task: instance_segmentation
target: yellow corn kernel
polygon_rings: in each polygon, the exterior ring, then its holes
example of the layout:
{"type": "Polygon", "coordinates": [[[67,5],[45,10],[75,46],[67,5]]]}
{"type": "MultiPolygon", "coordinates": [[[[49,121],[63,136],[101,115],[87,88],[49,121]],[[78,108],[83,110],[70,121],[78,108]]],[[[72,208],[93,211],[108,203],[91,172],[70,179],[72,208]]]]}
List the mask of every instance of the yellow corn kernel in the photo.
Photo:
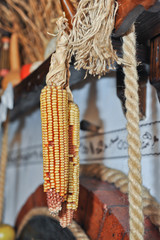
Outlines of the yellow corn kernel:
{"type": "Polygon", "coordinates": [[[44,179],[44,190],[46,193],[50,189],[54,190],[59,197],[57,201],[66,201],[66,205],[67,209],[72,211],[76,209],[78,205],[79,185],[79,157],[78,153],[79,147],[79,110],[77,105],[72,102],[68,102],[68,95],[66,91],[60,86],[47,86],[42,90],[41,97],[41,111],[42,127],[43,161],[43,165],[44,171],[43,175],[44,179]],[[64,198],[60,198],[61,195],[64,198]]]}
{"type": "Polygon", "coordinates": [[[76,209],[78,205],[79,187],[79,156],[78,152],[79,148],[79,110],[77,105],[72,102],[70,102],[69,105],[69,183],[68,192],[67,205],[67,209],[71,209],[74,210],[76,209]]]}

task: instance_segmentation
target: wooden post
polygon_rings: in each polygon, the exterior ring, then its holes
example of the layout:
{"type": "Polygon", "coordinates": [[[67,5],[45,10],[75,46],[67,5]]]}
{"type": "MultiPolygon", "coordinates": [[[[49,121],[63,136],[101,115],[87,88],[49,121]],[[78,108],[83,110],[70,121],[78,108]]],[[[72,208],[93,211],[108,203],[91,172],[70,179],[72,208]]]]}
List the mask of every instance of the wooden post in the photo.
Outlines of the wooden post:
{"type": "Polygon", "coordinates": [[[150,63],[150,82],[155,88],[156,89],[159,101],[160,101],[160,34],[152,39],[151,40],[151,46],[150,63]]]}
{"type": "Polygon", "coordinates": [[[68,19],[69,26],[72,30],[72,20],[76,12],[76,11],[71,2],[69,1],[71,0],[60,0],[62,7],[62,8],[65,13],[67,19],[68,19]]]}

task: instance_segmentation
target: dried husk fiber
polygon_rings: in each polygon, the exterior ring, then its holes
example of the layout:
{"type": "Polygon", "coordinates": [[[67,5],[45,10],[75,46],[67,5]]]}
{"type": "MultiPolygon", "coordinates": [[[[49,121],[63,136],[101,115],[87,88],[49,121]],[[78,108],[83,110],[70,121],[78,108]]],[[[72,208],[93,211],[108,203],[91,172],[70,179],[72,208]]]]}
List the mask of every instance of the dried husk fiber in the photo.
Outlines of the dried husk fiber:
{"type": "Polygon", "coordinates": [[[75,66],[78,70],[82,68],[86,70],[91,74],[101,76],[105,74],[110,70],[115,68],[115,61],[119,64],[123,63],[123,60],[118,57],[115,50],[113,48],[111,38],[112,32],[114,28],[115,20],[115,15],[118,7],[114,0],[81,0],[79,3],[76,14],[73,21],[73,28],[70,35],[69,40],[70,57],[75,54],[75,66]]]}

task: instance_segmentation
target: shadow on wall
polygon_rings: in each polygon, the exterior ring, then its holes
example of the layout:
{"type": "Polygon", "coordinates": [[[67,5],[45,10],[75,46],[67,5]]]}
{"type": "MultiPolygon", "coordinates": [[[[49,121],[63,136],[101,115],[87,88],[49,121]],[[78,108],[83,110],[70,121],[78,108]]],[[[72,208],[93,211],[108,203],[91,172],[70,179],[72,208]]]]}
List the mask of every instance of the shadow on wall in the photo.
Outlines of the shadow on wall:
{"type": "MultiPolygon", "coordinates": [[[[99,110],[97,106],[97,78],[91,77],[90,78],[90,87],[87,102],[87,106],[85,112],[83,116],[83,119],[97,126],[101,128],[99,129],[102,133],[103,129],[103,122],[101,118],[100,117],[99,110]]],[[[81,139],[81,144],[85,147],[81,150],[85,153],[87,159],[88,159],[86,163],[89,164],[92,162],[89,161],[93,159],[92,163],[94,161],[94,155],[96,156],[99,152],[101,147],[104,147],[100,145],[103,143],[104,143],[104,135],[101,135],[101,139],[98,143],[98,147],[93,141],[90,141],[90,138],[85,138],[81,139]]],[[[94,134],[98,134],[99,130],[97,133],[93,133],[89,132],[86,133],[86,137],[88,135],[94,134]]],[[[103,152],[100,156],[100,159],[102,159],[104,158],[104,154],[103,152]]],[[[98,160],[99,163],[103,160],[98,160]]]]}
{"type": "MultiPolygon", "coordinates": [[[[15,168],[16,172],[15,177],[15,188],[14,190],[17,194],[13,195],[15,196],[14,203],[18,203],[18,192],[20,180],[20,176],[19,167],[21,163],[21,149],[20,147],[22,143],[22,131],[25,126],[25,117],[21,117],[19,121],[19,123],[14,135],[11,141],[9,147],[11,153],[12,151],[12,150],[16,144],[18,145],[17,152],[17,159],[15,163],[15,168]]],[[[17,207],[17,205],[15,205],[15,210],[17,207]]]]}

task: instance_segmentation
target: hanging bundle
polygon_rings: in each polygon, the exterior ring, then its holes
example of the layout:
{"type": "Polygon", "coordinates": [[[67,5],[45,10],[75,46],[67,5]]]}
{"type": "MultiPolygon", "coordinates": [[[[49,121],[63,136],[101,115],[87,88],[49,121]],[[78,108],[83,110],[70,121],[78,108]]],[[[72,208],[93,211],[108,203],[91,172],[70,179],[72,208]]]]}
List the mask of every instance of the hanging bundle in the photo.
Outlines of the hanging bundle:
{"type": "Polygon", "coordinates": [[[122,60],[118,57],[112,45],[111,36],[115,23],[115,15],[118,7],[114,0],[81,0],[78,6],[76,14],[72,22],[73,27],[70,33],[67,24],[67,20],[61,17],[58,23],[59,30],[56,53],[52,55],[50,69],[47,78],[47,86],[42,90],[41,97],[42,130],[43,146],[44,170],[44,189],[47,193],[47,199],[50,212],[55,214],[59,213],[61,224],[64,227],[71,223],[74,210],[76,210],[78,202],[79,182],[78,178],[79,174],[79,157],[78,153],[79,143],[79,114],[78,107],[74,104],[72,95],[68,85],[69,74],[68,67],[68,62],[73,54],[75,57],[75,67],[78,69],[82,68],[91,74],[101,76],[110,70],[115,68],[115,62],[124,66],[125,80],[126,89],[125,91],[127,115],[126,116],[128,121],[127,128],[128,132],[129,158],[129,192],[130,234],[130,240],[143,239],[144,229],[143,223],[142,192],[141,167],[140,162],[141,158],[140,149],[138,93],[136,51],[136,46],[134,28],[123,37],[123,47],[124,55],[122,60]]]}
{"type": "Polygon", "coordinates": [[[75,68],[79,70],[81,68],[85,69],[89,74],[94,75],[102,76],[115,67],[116,62],[120,64],[124,61],[118,57],[115,50],[113,49],[111,37],[114,28],[115,22],[115,16],[118,6],[114,0],[91,0],[84,0],[79,2],[76,15],[75,15],[73,23],[73,28],[70,34],[69,45],[70,51],[70,55],[75,55],[75,68]]]}
{"type": "Polygon", "coordinates": [[[128,150],[129,158],[128,162],[129,168],[129,189],[128,193],[129,197],[130,233],[130,240],[143,239],[144,231],[144,224],[143,226],[144,219],[143,215],[142,194],[141,160],[140,145],[139,122],[139,110],[138,87],[138,82],[136,54],[136,42],[134,26],[126,34],[123,38],[123,60],[118,58],[113,48],[111,40],[111,36],[115,23],[114,21],[116,12],[118,7],[114,0],[81,0],[78,7],[77,12],[73,21],[73,29],[70,35],[70,54],[75,56],[76,61],[75,65],[77,69],[84,68],[91,74],[101,76],[111,69],[114,69],[114,63],[123,64],[123,67],[125,75],[125,87],[126,107],[127,111],[126,116],[127,120],[128,140],[128,150]]]}
{"type": "Polygon", "coordinates": [[[67,53],[67,44],[68,40],[67,27],[67,20],[64,18],[60,18],[57,24],[59,28],[56,53],[52,55],[51,63],[49,72],[47,76],[47,86],[42,90],[40,99],[41,107],[42,132],[43,150],[44,183],[44,190],[47,194],[47,199],[49,210],[52,214],[59,214],[61,226],[65,227],[71,223],[73,216],[74,210],[76,210],[78,206],[79,188],[79,110],[77,105],[73,101],[71,93],[68,86],[68,82],[67,72],[68,72],[66,59],[67,53]]]}

